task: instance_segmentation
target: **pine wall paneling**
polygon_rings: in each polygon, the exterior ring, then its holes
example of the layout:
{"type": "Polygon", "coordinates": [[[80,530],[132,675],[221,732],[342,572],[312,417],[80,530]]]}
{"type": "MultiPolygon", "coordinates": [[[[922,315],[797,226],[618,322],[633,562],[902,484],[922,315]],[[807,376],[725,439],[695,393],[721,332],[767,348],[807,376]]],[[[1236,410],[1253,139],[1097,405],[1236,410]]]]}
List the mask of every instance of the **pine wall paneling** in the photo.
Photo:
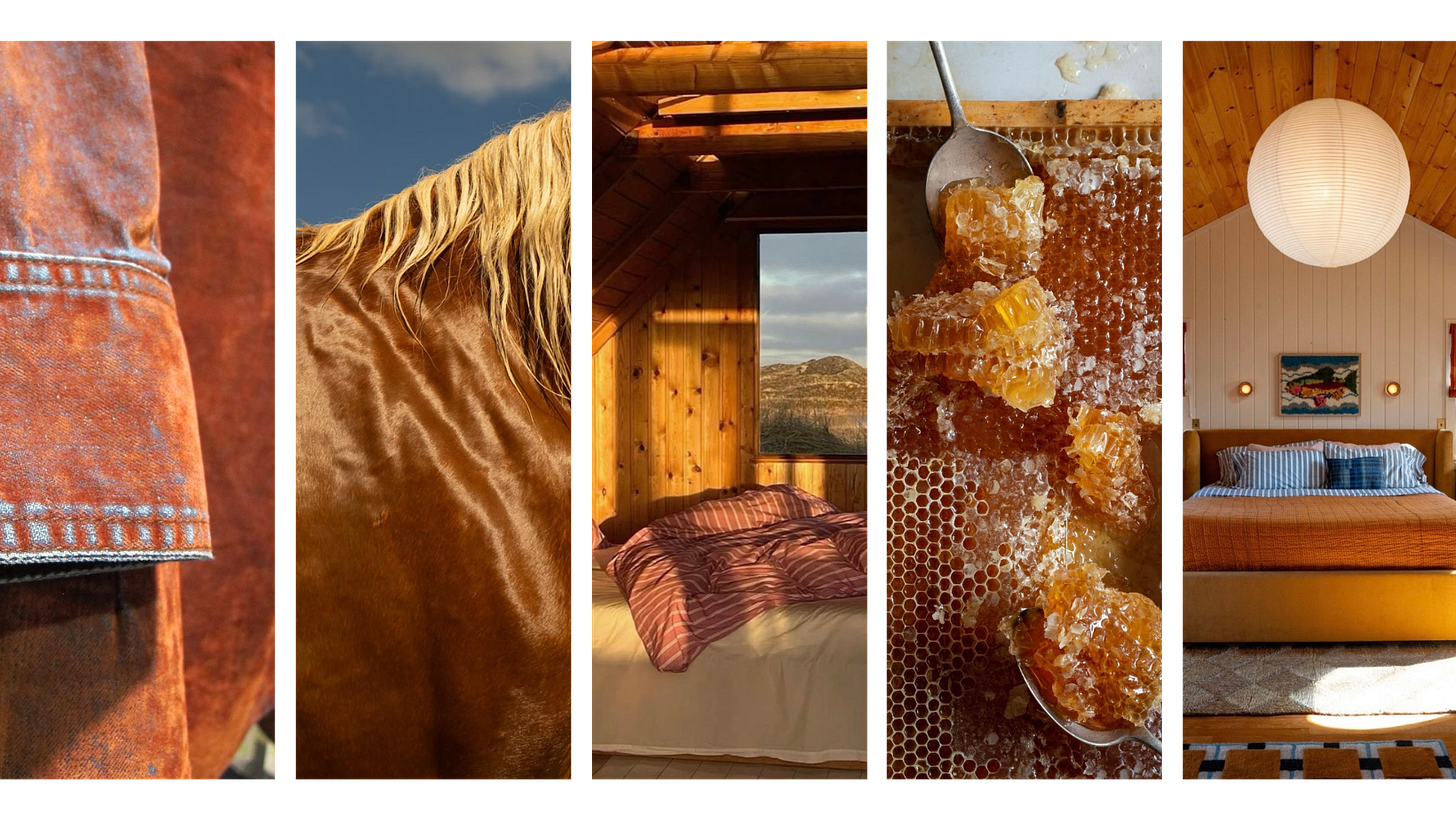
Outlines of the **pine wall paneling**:
{"type": "Polygon", "coordinates": [[[652,520],[704,500],[733,494],[747,484],[783,482],[806,488],[846,510],[865,510],[866,463],[840,460],[792,462],[770,459],[756,462],[758,426],[758,249],[755,231],[724,225],[696,253],[677,266],[664,285],[593,355],[593,515],[609,538],[619,543],[652,520]]]}

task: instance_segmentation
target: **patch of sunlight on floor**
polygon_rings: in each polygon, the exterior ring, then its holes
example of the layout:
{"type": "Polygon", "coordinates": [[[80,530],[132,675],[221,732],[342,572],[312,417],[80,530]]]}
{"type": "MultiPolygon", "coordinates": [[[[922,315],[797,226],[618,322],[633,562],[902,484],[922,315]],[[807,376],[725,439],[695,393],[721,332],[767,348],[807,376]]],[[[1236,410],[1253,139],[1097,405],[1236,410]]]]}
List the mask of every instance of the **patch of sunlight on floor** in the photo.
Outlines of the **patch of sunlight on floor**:
{"type": "Polygon", "coordinates": [[[1442,714],[1433,715],[1367,715],[1351,716],[1309,715],[1305,718],[1312,724],[1327,728],[1354,731],[1377,731],[1409,726],[1414,726],[1440,720],[1449,716],[1442,714]]]}

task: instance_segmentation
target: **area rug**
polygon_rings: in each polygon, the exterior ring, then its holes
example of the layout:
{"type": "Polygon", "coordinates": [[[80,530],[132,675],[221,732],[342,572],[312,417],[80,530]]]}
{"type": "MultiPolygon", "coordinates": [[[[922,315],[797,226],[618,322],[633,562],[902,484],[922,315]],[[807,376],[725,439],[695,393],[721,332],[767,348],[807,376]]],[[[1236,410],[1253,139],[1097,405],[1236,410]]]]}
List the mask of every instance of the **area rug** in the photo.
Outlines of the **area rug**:
{"type": "Polygon", "coordinates": [[[1440,740],[1375,741],[1221,744],[1184,744],[1183,779],[1456,779],[1450,754],[1440,740]]]}
{"type": "Polygon", "coordinates": [[[1185,645],[1183,659],[1183,711],[1189,716],[1232,715],[1322,714],[1327,715],[1428,714],[1456,712],[1456,642],[1414,642],[1410,643],[1310,644],[1185,645]]]}

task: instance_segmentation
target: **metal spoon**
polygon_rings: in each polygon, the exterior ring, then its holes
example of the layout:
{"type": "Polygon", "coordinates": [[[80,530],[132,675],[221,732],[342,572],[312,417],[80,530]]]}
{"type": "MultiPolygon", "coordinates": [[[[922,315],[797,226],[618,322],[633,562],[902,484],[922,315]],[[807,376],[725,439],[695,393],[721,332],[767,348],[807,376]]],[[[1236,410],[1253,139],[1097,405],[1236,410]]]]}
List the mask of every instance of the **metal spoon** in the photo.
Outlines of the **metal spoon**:
{"type": "Polygon", "coordinates": [[[943,230],[938,221],[940,193],[947,184],[977,177],[996,187],[1010,186],[1017,180],[1033,174],[1030,165],[1023,153],[1014,143],[999,134],[970,125],[966,119],[950,71],[941,42],[930,40],[930,47],[936,63],[947,100],[954,129],[952,135],[936,153],[927,171],[925,190],[926,206],[938,236],[943,230]]]}
{"type": "MultiPolygon", "coordinates": [[[[1161,754],[1162,748],[1160,739],[1144,726],[1139,726],[1134,729],[1094,730],[1073,721],[1060,712],[1058,705],[1052,698],[1043,695],[1035,675],[1018,652],[1017,657],[1019,669],[1028,688],[1045,713],[1061,728],[1076,739],[1093,746],[1102,747],[1116,745],[1128,740],[1138,741],[1161,754]]],[[[1022,637],[1029,621],[1041,615],[1040,609],[1022,609],[1015,624],[1013,641],[1015,646],[1023,646],[1022,637]]]]}

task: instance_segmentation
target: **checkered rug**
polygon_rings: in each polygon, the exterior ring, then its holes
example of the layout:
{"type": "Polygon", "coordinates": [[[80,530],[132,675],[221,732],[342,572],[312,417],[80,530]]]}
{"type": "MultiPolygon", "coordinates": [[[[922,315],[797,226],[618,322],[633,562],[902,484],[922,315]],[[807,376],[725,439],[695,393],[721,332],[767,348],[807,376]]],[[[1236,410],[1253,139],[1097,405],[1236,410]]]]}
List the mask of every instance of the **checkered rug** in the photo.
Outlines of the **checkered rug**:
{"type": "Polygon", "coordinates": [[[1439,740],[1307,743],[1184,744],[1183,779],[1456,779],[1450,754],[1439,740]]]}
{"type": "Polygon", "coordinates": [[[1456,712],[1456,642],[1414,642],[1410,643],[1194,645],[1184,646],[1183,710],[1185,715],[1267,715],[1290,714],[1360,715],[1377,714],[1432,714],[1456,712]]]}

